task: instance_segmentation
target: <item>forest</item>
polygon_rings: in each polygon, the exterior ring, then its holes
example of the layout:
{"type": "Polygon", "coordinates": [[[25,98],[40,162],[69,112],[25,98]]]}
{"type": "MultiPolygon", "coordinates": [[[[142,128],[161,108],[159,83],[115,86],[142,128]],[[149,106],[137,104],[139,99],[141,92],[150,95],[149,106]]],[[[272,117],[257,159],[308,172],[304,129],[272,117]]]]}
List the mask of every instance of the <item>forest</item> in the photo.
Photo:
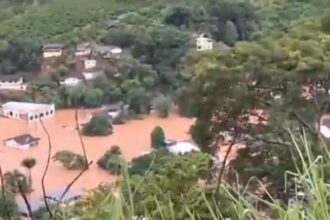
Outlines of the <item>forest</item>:
{"type": "MultiPolygon", "coordinates": [[[[26,71],[33,78],[31,92],[17,99],[52,102],[62,107],[94,107],[123,100],[135,114],[149,112],[154,99],[175,103],[181,115],[197,118],[189,133],[203,152],[174,156],[156,147],[153,152],[126,162],[121,157],[120,146],[113,147],[98,161],[98,165],[113,174],[120,173],[124,178],[113,186],[101,186],[87,197],[80,200],[73,206],[64,208],[58,207],[35,214],[35,219],[68,219],[75,216],[81,219],[159,219],[163,220],[190,219],[214,220],[218,219],[247,220],[275,219],[280,220],[330,220],[329,203],[329,153],[328,144],[320,134],[320,119],[330,111],[330,0],[266,0],[246,1],[242,0],[144,1],[81,1],[85,3],[77,5],[73,0],[23,1],[11,1],[1,0],[1,13],[6,11],[6,16],[0,16],[0,74],[12,74],[17,71],[26,71]],[[42,80],[32,76],[40,59],[40,44],[52,40],[72,45],[92,39],[106,45],[115,45],[128,50],[129,54],[105,70],[105,76],[94,81],[91,87],[82,86],[73,89],[59,88],[56,81],[69,71],[64,63],[54,71],[52,78],[42,80]],[[197,52],[192,38],[199,33],[205,33],[215,40],[216,47],[211,51],[197,52]],[[232,137],[220,168],[215,166],[212,160],[225,133],[232,137]],[[231,161],[226,160],[237,144],[243,144],[243,148],[238,149],[236,158],[231,161]],[[250,123],[251,114],[257,118],[257,123],[250,123]],[[115,21],[116,25],[110,28],[105,24],[115,21]],[[263,114],[254,114],[261,109],[263,114]]],[[[6,217],[5,203],[1,195],[0,217],[6,217]]],[[[86,165],[81,155],[70,155],[66,155],[86,165]]],[[[15,205],[11,205],[9,211],[13,216],[16,212],[15,205]]],[[[9,192],[7,198],[12,198],[9,192]]]]}

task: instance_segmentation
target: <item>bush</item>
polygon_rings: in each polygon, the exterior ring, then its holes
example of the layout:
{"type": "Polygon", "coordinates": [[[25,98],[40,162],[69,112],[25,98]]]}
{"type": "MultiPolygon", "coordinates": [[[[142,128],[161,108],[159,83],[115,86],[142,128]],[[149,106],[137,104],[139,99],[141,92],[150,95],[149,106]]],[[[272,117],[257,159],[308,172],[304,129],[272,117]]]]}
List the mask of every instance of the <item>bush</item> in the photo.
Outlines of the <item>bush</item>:
{"type": "Polygon", "coordinates": [[[21,186],[24,192],[29,192],[30,188],[28,182],[27,177],[22,173],[18,170],[15,169],[15,170],[11,172],[7,172],[4,174],[4,178],[5,186],[10,192],[15,193],[19,192],[18,183],[21,186]]]}
{"type": "Polygon", "coordinates": [[[87,165],[85,159],[83,155],[76,154],[72,152],[64,150],[65,151],[61,151],[57,152],[56,153],[53,157],[53,160],[56,161],[60,161],[63,165],[65,167],[68,169],[74,170],[78,169],[82,169],[86,168],[87,165]]]}
{"type": "Polygon", "coordinates": [[[120,175],[121,173],[122,168],[123,160],[119,146],[112,146],[110,150],[107,150],[103,156],[97,161],[98,166],[103,169],[107,170],[110,174],[115,175],[120,175]]]}
{"type": "Polygon", "coordinates": [[[4,202],[3,194],[1,192],[0,195],[0,219],[6,219],[7,215],[7,213],[8,211],[10,215],[13,216],[16,214],[17,214],[17,205],[15,201],[15,196],[14,194],[10,192],[6,192],[5,197],[6,200],[4,202]],[[6,201],[6,204],[5,202],[6,201]]]}
{"type": "Polygon", "coordinates": [[[88,136],[105,136],[111,134],[113,129],[111,122],[111,121],[107,116],[97,115],[95,116],[93,116],[89,122],[84,125],[82,130],[82,134],[88,136]]]}
{"type": "Polygon", "coordinates": [[[159,126],[155,127],[151,133],[151,147],[155,149],[158,149],[164,146],[165,136],[163,129],[159,126]]]}
{"type": "Polygon", "coordinates": [[[159,116],[164,118],[168,117],[169,112],[171,107],[171,99],[169,97],[165,96],[158,96],[154,101],[154,105],[157,112],[159,116]]]}

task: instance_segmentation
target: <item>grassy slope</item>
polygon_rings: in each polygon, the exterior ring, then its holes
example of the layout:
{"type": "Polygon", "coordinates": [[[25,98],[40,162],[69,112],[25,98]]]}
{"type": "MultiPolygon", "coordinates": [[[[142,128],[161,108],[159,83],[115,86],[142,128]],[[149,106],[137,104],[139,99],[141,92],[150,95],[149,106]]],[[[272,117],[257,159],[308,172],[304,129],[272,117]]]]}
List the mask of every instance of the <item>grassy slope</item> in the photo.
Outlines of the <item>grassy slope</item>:
{"type": "Polygon", "coordinates": [[[20,37],[28,37],[45,39],[49,39],[66,33],[78,28],[81,28],[89,24],[95,23],[111,17],[113,12],[124,9],[127,10],[144,4],[142,3],[126,3],[121,1],[111,0],[54,0],[42,6],[35,7],[28,10],[23,14],[15,16],[0,23],[0,37],[3,38],[10,39],[20,37]]]}

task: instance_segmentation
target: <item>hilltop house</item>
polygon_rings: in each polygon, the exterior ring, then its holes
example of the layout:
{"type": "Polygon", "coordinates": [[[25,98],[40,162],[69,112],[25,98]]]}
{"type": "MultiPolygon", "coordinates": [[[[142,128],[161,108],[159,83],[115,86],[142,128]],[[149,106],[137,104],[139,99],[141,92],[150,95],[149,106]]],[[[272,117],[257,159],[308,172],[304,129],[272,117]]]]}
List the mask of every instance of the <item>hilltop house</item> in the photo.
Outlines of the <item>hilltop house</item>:
{"type": "Polygon", "coordinates": [[[34,103],[20,102],[16,102],[12,101],[6,103],[2,105],[2,115],[9,118],[24,120],[24,121],[29,122],[35,121],[40,119],[41,118],[53,116],[55,112],[55,105],[53,104],[40,104],[34,103]]]}
{"type": "Polygon", "coordinates": [[[43,46],[43,58],[51,58],[58,57],[62,56],[63,52],[64,45],[62,44],[46,44],[44,45],[43,46]]]}
{"type": "Polygon", "coordinates": [[[122,52],[122,49],[118,47],[114,46],[110,46],[100,45],[94,44],[93,50],[93,54],[94,56],[98,56],[104,58],[118,57],[122,52]]]}
{"type": "Polygon", "coordinates": [[[197,36],[196,41],[196,51],[203,51],[212,50],[213,48],[213,40],[206,35],[205,34],[201,34],[197,36]]]}
{"type": "Polygon", "coordinates": [[[3,141],[5,146],[11,147],[13,148],[24,149],[28,149],[39,144],[39,138],[36,138],[29,134],[24,134],[22,135],[21,135],[6,139],[3,141]]]}
{"type": "Polygon", "coordinates": [[[78,44],[76,48],[75,55],[76,57],[87,56],[91,55],[92,53],[92,44],[90,43],[80,43],[82,44],[78,44]]]}
{"type": "Polygon", "coordinates": [[[24,91],[27,89],[27,85],[24,83],[23,78],[22,76],[18,75],[14,74],[16,75],[0,75],[0,90],[9,90],[24,91]]]}
{"type": "Polygon", "coordinates": [[[71,75],[73,76],[68,76],[68,77],[61,81],[60,80],[60,85],[72,87],[70,86],[76,86],[82,83],[82,79],[83,77],[76,75],[71,75]]]}

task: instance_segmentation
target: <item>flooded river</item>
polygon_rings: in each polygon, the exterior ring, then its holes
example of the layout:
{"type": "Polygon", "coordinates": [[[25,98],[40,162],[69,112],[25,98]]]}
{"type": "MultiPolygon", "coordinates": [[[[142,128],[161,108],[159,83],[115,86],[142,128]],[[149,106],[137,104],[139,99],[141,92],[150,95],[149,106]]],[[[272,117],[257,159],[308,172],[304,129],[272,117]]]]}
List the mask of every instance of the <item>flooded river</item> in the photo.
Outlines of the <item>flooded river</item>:
{"type": "MultiPolygon", "coordinates": [[[[76,182],[73,188],[79,190],[86,190],[95,188],[101,183],[111,182],[115,179],[106,172],[98,168],[96,162],[104,153],[108,149],[113,145],[119,145],[125,158],[129,160],[140,155],[144,152],[150,150],[150,134],[153,128],[158,125],[164,129],[167,138],[181,140],[185,140],[190,138],[187,132],[192,123],[192,119],[183,118],[173,114],[169,118],[165,119],[158,118],[153,115],[146,116],[141,120],[133,120],[121,125],[115,125],[113,134],[106,137],[83,137],[89,160],[94,162],[90,169],[76,182]]],[[[47,161],[48,143],[47,137],[39,122],[28,124],[22,121],[4,118],[0,118],[0,164],[5,172],[11,170],[18,169],[25,173],[25,169],[20,164],[23,159],[29,157],[34,157],[37,161],[36,166],[32,169],[33,185],[34,191],[33,196],[42,196],[41,183],[41,177],[47,161]],[[42,139],[38,146],[27,150],[13,149],[3,145],[3,140],[12,137],[27,133],[42,139]]],[[[75,110],[58,110],[53,118],[44,119],[44,124],[46,125],[51,137],[52,151],[52,155],[61,150],[68,150],[82,154],[82,150],[75,126],[74,114],[75,110]]],[[[75,177],[79,171],[70,171],[64,168],[61,164],[57,163],[51,162],[46,179],[47,192],[61,189],[75,177]]],[[[84,123],[89,117],[92,110],[79,110],[79,122],[84,123]]]]}

